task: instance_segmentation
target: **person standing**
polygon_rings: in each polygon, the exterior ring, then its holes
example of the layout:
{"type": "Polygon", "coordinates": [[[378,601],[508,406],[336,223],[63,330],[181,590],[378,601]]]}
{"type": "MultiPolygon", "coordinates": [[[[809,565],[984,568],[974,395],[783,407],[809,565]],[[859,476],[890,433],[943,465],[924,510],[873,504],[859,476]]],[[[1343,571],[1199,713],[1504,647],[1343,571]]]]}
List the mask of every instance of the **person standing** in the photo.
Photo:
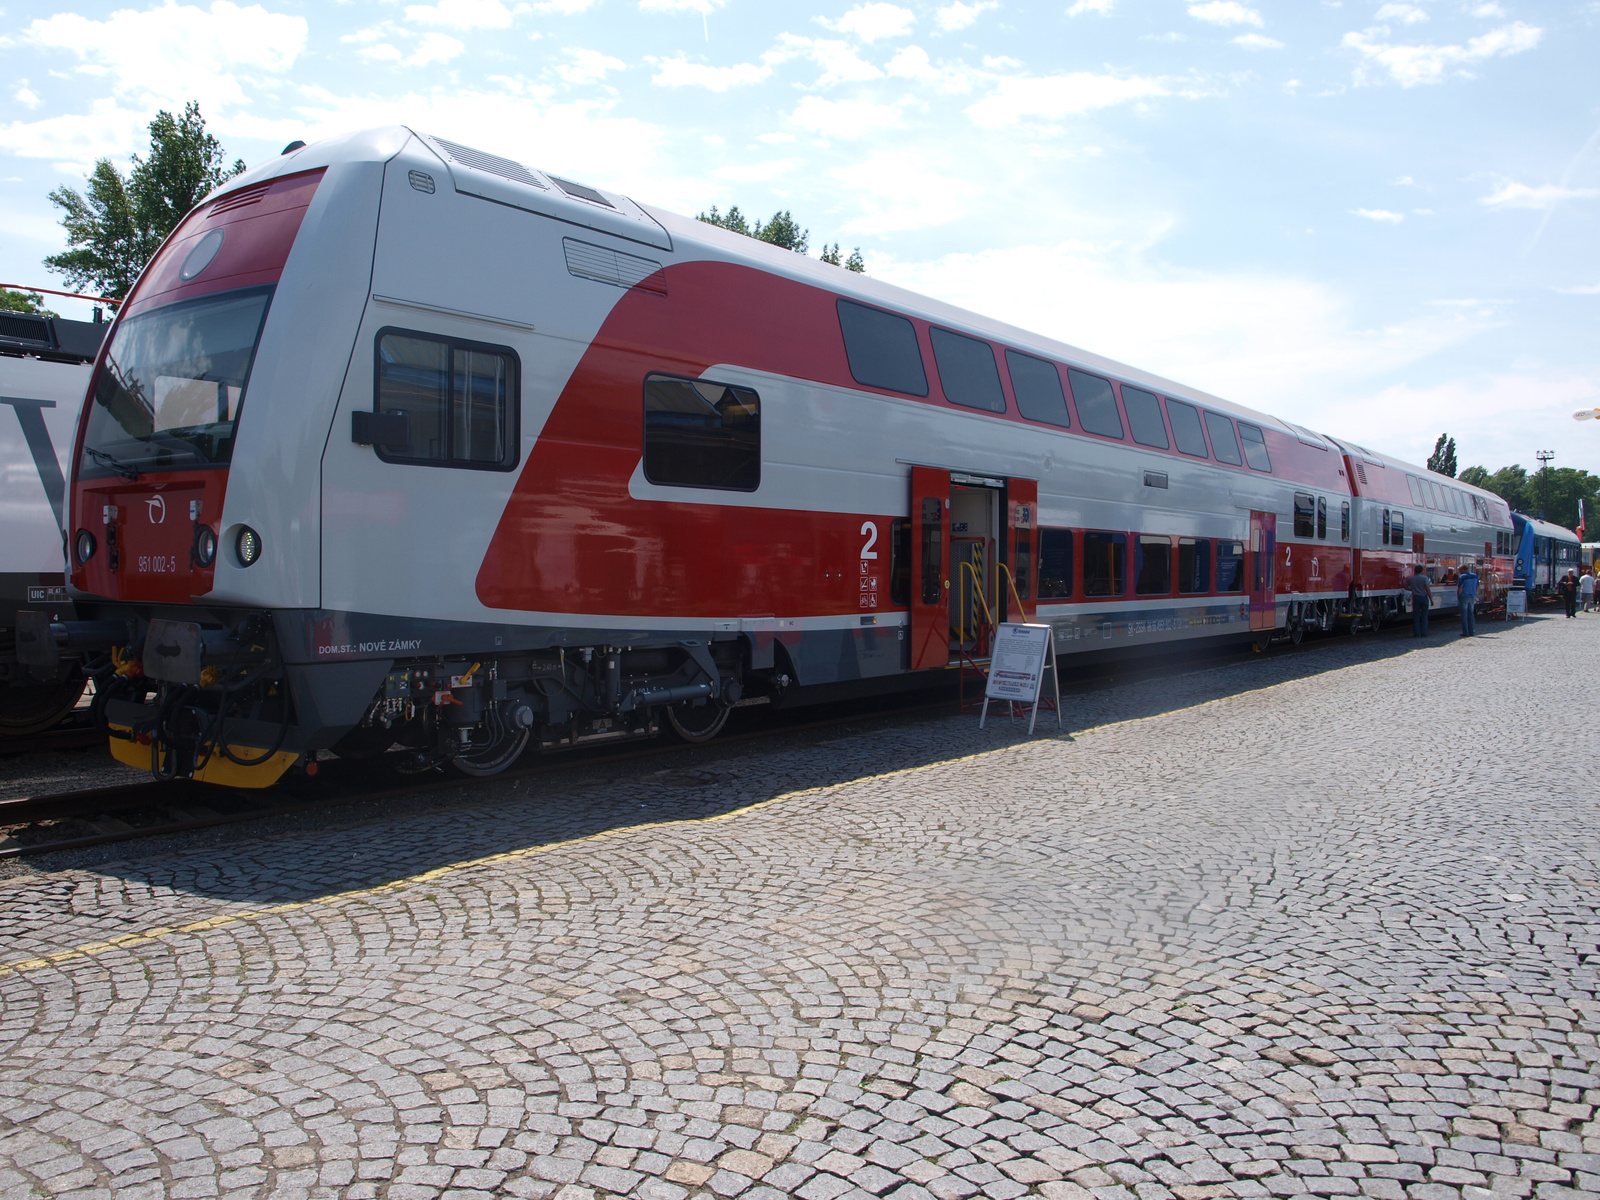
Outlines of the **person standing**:
{"type": "Polygon", "coordinates": [[[1570,618],[1575,617],[1578,597],[1580,589],[1574,570],[1569,568],[1568,573],[1559,582],[1558,589],[1564,604],[1566,617],[1570,618]]]}
{"type": "Polygon", "coordinates": [[[1417,564],[1413,575],[1406,583],[1406,589],[1412,596],[1412,609],[1414,637],[1424,638],[1428,636],[1431,595],[1431,585],[1422,565],[1417,564]]]}
{"type": "Polygon", "coordinates": [[[1461,637],[1469,637],[1475,635],[1475,609],[1479,588],[1479,578],[1472,563],[1469,561],[1464,563],[1457,577],[1456,588],[1461,624],[1461,637]]]}
{"type": "Polygon", "coordinates": [[[1581,612],[1589,612],[1593,608],[1595,596],[1595,589],[1596,581],[1591,569],[1586,568],[1579,581],[1580,605],[1581,612]]]}

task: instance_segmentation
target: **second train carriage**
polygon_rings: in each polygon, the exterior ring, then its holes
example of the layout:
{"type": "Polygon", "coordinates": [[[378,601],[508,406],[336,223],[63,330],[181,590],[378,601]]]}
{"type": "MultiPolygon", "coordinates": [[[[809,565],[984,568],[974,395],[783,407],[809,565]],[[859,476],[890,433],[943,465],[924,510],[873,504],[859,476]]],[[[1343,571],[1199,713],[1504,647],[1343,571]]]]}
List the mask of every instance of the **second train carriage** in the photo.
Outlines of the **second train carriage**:
{"type": "Polygon", "coordinates": [[[441,139],[392,128],[302,148],[233,182],[187,218],[146,270],[123,309],[85,412],[72,486],[73,588],[90,624],[49,630],[56,638],[100,636],[112,657],[101,706],[119,757],[170,773],[262,786],[303,757],[413,745],[418,766],[445,760],[476,774],[502,769],[529,741],[611,736],[668,721],[687,737],[709,736],[741,697],[786,701],[898,685],[976,648],[980,620],[1048,620],[1063,655],[1298,630],[1355,612],[1381,618],[1406,553],[1374,514],[1404,508],[1406,496],[1349,475],[1400,476],[1404,468],[1135,369],[914,294],[441,139]]]}
{"type": "Polygon", "coordinates": [[[1582,546],[1575,531],[1521,513],[1512,514],[1514,525],[1513,535],[1515,575],[1523,580],[1530,596],[1554,596],[1558,582],[1570,571],[1582,571],[1582,546]]]}

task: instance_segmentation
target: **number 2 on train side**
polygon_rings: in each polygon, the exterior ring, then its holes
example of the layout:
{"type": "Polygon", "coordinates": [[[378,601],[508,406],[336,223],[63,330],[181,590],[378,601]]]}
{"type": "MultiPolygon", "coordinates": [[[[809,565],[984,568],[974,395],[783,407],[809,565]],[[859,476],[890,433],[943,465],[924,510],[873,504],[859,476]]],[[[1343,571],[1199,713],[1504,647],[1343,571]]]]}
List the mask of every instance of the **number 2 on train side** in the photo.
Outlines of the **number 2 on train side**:
{"type": "Polygon", "coordinates": [[[878,537],[878,530],[876,524],[871,521],[864,521],[861,527],[860,534],[868,538],[860,553],[860,558],[864,560],[875,560],[879,557],[874,547],[878,537]]]}

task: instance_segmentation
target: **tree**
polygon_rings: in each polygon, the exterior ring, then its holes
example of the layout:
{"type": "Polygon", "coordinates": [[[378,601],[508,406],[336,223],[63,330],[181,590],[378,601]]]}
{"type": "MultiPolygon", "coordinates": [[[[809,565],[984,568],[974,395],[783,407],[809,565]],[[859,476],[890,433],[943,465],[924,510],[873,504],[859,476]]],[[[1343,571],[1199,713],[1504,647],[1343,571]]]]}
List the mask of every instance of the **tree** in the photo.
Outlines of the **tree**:
{"type": "MultiPolygon", "coordinates": [[[[726,213],[720,213],[715,205],[709,211],[698,213],[696,219],[803,255],[807,254],[809,247],[809,229],[803,228],[794,219],[790,210],[779,210],[767,221],[749,221],[737,206],[731,206],[726,213]]],[[[839,245],[835,243],[831,247],[825,244],[820,255],[821,261],[858,273],[865,272],[865,262],[858,246],[847,259],[843,258],[839,245]]]]}
{"type": "Polygon", "coordinates": [[[33,314],[50,317],[59,315],[44,307],[43,297],[40,293],[0,288],[0,310],[33,314]]]}
{"type": "Polygon", "coordinates": [[[150,150],[147,158],[134,155],[130,172],[125,178],[108,158],[97,161],[87,180],[86,195],[64,186],[49,193],[49,199],[64,212],[61,223],[67,234],[68,250],[44,259],[45,267],[64,276],[71,288],[93,291],[117,301],[125,297],[143,268],[169,234],[206,194],[246,168],[241,159],[225,168],[222,144],[207,131],[197,103],[190,101],[179,118],[162,109],[150,123],[150,150]]]}
{"type": "Polygon", "coordinates": [[[1455,440],[1446,433],[1442,433],[1437,440],[1434,450],[1428,459],[1427,466],[1429,470],[1454,478],[1457,473],[1457,456],[1455,440]]]}

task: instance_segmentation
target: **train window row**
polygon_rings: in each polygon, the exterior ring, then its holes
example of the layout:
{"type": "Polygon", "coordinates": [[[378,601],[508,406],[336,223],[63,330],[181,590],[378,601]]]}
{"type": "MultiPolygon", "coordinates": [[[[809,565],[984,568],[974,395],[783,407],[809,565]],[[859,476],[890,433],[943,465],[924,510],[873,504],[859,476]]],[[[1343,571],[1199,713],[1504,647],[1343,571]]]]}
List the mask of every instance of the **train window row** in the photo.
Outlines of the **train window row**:
{"type": "Polygon", "coordinates": [[[499,470],[511,470],[519,459],[518,424],[519,404],[518,359],[511,349],[402,330],[384,329],[376,338],[375,412],[405,415],[406,441],[385,443],[374,448],[384,460],[417,464],[499,470]]]}
{"type": "MultiPolygon", "coordinates": [[[[1181,454],[1270,473],[1273,467],[1261,427],[1127,384],[1120,385],[1121,406],[1110,379],[1074,368],[1067,368],[1064,388],[1059,364],[1007,347],[1003,353],[1018,411],[1026,419],[1063,428],[1074,428],[1067,396],[1077,408],[1078,427],[1090,434],[1161,450],[1176,450],[1181,454]]],[[[852,378],[863,385],[918,397],[929,396],[929,383],[914,323],[904,316],[840,298],[836,306],[852,378]]],[[[994,347],[987,341],[936,326],[929,326],[934,362],[945,397],[954,405],[1003,414],[1008,409],[994,347]]]]}
{"type": "Polygon", "coordinates": [[[1491,519],[1487,502],[1482,498],[1458,488],[1429,479],[1423,479],[1407,473],[1407,484],[1413,500],[1418,506],[1478,520],[1486,523],[1491,519]]]}
{"type": "Polygon", "coordinates": [[[1130,550],[1134,595],[1141,597],[1242,592],[1244,585],[1244,544],[1238,541],[1142,534],[1131,537],[1123,532],[1042,528],[1038,535],[1038,600],[1047,601],[1126,596],[1130,550]]]}
{"type": "MultiPolygon", "coordinates": [[[[1308,493],[1295,493],[1293,497],[1293,531],[1296,538],[1328,540],[1328,508],[1326,498],[1314,496],[1308,493]]],[[[1350,519],[1351,511],[1349,502],[1341,502],[1339,529],[1339,540],[1348,542],[1350,534],[1350,519]]]]}

